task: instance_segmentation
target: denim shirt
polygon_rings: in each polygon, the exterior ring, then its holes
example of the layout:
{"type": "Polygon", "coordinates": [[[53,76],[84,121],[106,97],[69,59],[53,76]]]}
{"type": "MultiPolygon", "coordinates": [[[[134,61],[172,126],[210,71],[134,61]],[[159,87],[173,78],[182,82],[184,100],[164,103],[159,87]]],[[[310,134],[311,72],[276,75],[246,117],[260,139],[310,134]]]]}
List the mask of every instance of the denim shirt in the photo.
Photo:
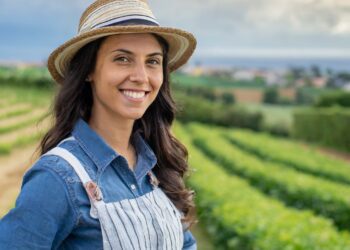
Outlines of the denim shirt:
{"type": "MultiPolygon", "coordinates": [[[[48,155],[40,158],[24,175],[21,191],[16,201],[16,206],[0,220],[0,249],[99,249],[103,249],[102,236],[99,220],[90,217],[90,201],[78,176],[72,167],[62,158],[52,155],[48,155]]],[[[105,202],[114,202],[126,199],[133,199],[152,191],[152,186],[148,173],[156,164],[156,156],[140,134],[136,133],[132,139],[137,153],[137,161],[134,172],[129,168],[126,159],[111,148],[104,141],[86,122],[81,119],[75,124],[72,134],[76,140],[63,142],[60,146],[74,154],[81,162],[92,180],[100,186],[105,202]]],[[[196,241],[190,231],[186,230],[184,234],[184,242],[183,249],[196,249],[196,241]]]]}

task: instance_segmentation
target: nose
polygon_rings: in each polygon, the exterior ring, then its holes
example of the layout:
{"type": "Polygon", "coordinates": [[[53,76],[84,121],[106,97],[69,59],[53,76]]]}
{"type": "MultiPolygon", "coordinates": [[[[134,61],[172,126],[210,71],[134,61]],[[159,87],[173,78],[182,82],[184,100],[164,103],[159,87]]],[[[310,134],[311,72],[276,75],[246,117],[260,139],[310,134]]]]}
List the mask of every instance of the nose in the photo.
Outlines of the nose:
{"type": "Polygon", "coordinates": [[[133,67],[129,77],[130,81],[134,82],[143,83],[147,83],[148,79],[148,76],[146,67],[147,66],[142,63],[135,63],[134,67],[133,67]]]}

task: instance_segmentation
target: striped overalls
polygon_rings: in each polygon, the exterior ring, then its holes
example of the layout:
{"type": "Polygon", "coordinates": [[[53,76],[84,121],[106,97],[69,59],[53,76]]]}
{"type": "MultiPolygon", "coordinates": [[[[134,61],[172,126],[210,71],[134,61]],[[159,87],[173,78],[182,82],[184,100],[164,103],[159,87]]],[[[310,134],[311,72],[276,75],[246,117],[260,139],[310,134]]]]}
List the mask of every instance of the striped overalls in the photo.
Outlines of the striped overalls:
{"type": "MultiPolygon", "coordinates": [[[[183,229],[181,219],[182,214],[174,205],[161,189],[156,184],[156,178],[151,171],[148,173],[153,181],[153,190],[139,197],[132,199],[126,199],[116,202],[105,203],[103,199],[102,193],[96,183],[93,182],[79,160],[71,153],[58,145],[44,155],[55,155],[63,158],[71,165],[79,177],[85,188],[91,203],[90,216],[99,220],[101,227],[104,249],[143,250],[175,250],[182,249],[184,239],[183,236],[183,229]]],[[[67,140],[74,140],[73,136],[67,140]]]]}

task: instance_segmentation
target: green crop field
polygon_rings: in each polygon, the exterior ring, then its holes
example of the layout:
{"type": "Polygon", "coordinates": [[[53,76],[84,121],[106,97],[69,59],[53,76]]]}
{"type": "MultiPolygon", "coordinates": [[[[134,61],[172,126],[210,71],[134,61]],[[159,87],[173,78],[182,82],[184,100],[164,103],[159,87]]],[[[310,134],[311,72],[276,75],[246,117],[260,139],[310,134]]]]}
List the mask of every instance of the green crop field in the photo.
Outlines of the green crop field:
{"type": "Polygon", "coordinates": [[[3,192],[0,192],[0,216],[4,215],[14,204],[15,198],[18,194],[23,174],[30,163],[30,161],[34,160],[33,155],[39,140],[47,129],[49,125],[50,120],[46,118],[50,108],[50,101],[52,97],[52,91],[44,90],[33,88],[21,88],[8,85],[9,86],[1,86],[0,97],[0,166],[2,173],[0,177],[0,188],[3,192]]]}
{"type": "Polygon", "coordinates": [[[52,93],[48,91],[37,89],[28,89],[12,87],[6,87],[2,86],[0,96],[0,155],[8,154],[16,148],[36,142],[42,135],[43,131],[38,128],[40,126],[46,126],[47,121],[44,119],[47,115],[49,110],[50,100],[52,93]]]}
{"type": "MultiPolygon", "coordinates": [[[[350,163],[322,154],[312,147],[308,147],[293,140],[277,138],[267,134],[242,129],[217,127],[195,123],[182,124],[177,122],[174,128],[175,135],[187,146],[189,152],[190,176],[186,181],[196,192],[195,200],[197,207],[199,224],[192,229],[198,242],[198,249],[205,250],[222,249],[255,250],[305,250],[319,249],[330,250],[345,250],[350,248],[350,163]]],[[[0,216],[4,215],[13,206],[20,187],[23,174],[30,165],[29,161],[43,134],[50,126],[50,120],[47,116],[53,96],[52,91],[29,88],[2,86],[0,93],[0,165],[2,172],[0,179],[0,216]]]]}
{"type": "Polygon", "coordinates": [[[267,135],[235,129],[224,129],[216,127],[211,127],[197,123],[193,123],[185,126],[178,123],[175,130],[178,136],[187,146],[189,150],[189,160],[191,167],[194,171],[188,181],[196,193],[196,202],[199,212],[199,219],[205,226],[215,245],[215,249],[349,249],[350,239],[350,187],[347,181],[347,177],[350,173],[350,165],[345,162],[322,155],[295,142],[273,138],[267,135]]]}

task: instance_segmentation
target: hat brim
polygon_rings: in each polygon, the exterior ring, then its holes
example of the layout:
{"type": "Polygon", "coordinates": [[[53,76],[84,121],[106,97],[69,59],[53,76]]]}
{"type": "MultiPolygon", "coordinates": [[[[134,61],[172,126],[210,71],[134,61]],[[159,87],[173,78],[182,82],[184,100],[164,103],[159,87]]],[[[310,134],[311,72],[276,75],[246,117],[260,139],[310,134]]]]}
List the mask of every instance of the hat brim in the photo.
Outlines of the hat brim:
{"type": "Polygon", "coordinates": [[[174,71],[187,62],[193,53],[196,46],[196,40],[191,33],[175,28],[153,26],[139,25],[133,26],[113,26],[101,28],[81,34],[69,40],[52,52],[48,59],[48,69],[54,80],[60,84],[62,83],[67,69],[71,60],[78,51],[80,49],[87,44],[99,38],[117,34],[136,33],[154,33],[159,35],[165,39],[169,43],[168,61],[170,71],[174,71]]]}

